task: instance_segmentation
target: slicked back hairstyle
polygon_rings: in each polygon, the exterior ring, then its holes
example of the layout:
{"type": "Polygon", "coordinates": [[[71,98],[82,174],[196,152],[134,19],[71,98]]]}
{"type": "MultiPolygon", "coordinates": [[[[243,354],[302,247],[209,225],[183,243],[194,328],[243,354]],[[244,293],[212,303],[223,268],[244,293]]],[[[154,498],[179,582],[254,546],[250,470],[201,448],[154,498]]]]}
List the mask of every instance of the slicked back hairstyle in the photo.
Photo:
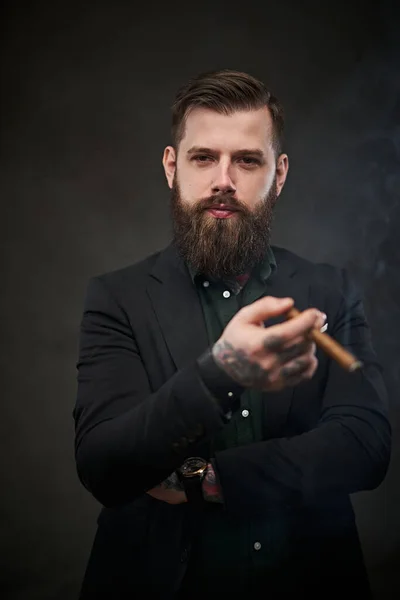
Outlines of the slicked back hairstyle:
{"type": "Polygon", "coordinates": [[[222,114],[229,115],[237,111],[256,110],[266,106],[269,110],[272,118],[273,134],[273,145],[276,157],[282,152],[284,128],[284,113],[283,108],[276,97],[268,90],[264,83],[247,73],[227,69],[200,74],[179,89],[172,107],[172,143],[177,150],[185,132],[186,119],[192,110],[199,107],[208,108],[222,114]]]}

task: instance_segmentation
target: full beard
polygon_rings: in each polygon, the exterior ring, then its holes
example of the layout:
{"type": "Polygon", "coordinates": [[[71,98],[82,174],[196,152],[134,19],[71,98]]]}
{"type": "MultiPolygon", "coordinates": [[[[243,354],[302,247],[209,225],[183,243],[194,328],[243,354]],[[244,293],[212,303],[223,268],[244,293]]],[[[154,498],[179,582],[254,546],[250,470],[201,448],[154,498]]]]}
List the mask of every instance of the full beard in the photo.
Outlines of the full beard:
{"type": "Polygon", "coordinates": [[[173,229],[173,241],[183,259],[193,267],[195,271],[216,279],[227,278],[246,273],[250,273],[256,264],[263,260],[270,242],[274,208],[278,196],[275,177],[267,195],[261,199],[255,208],[250,210],[238,200],[233,199],[231,193],[212,196],[197,202],[194,206],[188,206],[182,199],[178,181],[175,177],[171,193],[171,209],[173,229]],[[233,216],[225,219],[216,218],[206,211],[209,206],[224,202],[238,209],[233,216]]]}

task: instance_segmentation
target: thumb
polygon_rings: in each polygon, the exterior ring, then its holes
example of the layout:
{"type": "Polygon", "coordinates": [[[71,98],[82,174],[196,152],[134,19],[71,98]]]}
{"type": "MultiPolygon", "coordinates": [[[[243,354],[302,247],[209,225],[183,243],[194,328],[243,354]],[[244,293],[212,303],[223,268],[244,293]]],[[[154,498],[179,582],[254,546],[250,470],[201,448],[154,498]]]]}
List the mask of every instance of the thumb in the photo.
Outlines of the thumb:
{"type": "Polygon", "coordinates": [[[252,324],[259,325],[260,321],[264,321],[270,318],[283,314],[293,307],[295,301],[291,298],[279,298],[270,296],[266,296],[243,308],[240,312],[240,321],[252,324]]]}

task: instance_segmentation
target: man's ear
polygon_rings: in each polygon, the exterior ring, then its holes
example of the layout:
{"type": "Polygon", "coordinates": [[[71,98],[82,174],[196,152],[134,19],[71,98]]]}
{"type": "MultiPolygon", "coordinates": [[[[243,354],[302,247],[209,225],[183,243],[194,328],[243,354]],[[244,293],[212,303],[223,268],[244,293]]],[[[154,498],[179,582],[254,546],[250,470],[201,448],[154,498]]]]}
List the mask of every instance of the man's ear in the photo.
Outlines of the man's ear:
{"type": "Polygon", "coordinates": [[[289,166],[289,160],[287,154],[280,154],[277,160],[276,167],[276,177],[277,195],[279,196],[284,186],[288,172],[289,166]]]}
{"type": "Polygon", "coordinates": [[[176,153],[175,149],[171,146],[167,146],[164,151],[163,158],[163,165],[168,184],[170,189],[172,189],[176,168],[176,153]]]}

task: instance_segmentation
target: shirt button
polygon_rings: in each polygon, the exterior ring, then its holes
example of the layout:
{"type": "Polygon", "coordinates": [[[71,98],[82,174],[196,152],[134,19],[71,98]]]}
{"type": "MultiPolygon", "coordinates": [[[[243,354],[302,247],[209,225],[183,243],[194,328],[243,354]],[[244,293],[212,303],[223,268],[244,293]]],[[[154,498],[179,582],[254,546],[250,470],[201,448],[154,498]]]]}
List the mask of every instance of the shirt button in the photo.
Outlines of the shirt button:
{"type": "Polygon", "coordinates": [[[245,408],[242,412],[242,416],[245,418],[249,416],[249,411],[246,409],[245,408]]]}
{"type": "Polygon", "coordinates": [[[255,542],[254,545],[254,549],[257,551],[261,549],[261,543],[259,542],[255,542]]]}
{"type": "Polygon", "coordinates": [[[229,391],[231,392],[228,392],[228,396],[231,397],[233,396],[233,392],[229,391]]]}
{"type": "Polygon", "coordinates": [[[203,283],[203,287],[209,287],[210,284],[209,281],[204,281],[203,283]]]}
{"type": "Polygon", "coordinates": [[[231,420],[232,416],[232,411],[230,411],[226,413],[225,416],[227,420],[231,420]]]}
{"type": "Polygon", "coordinates": [[[225,298],[229,298],[231,294],[230,293],[230,292],[226,290],[226,291],[223,292],[223,297],[225,298]]]}

